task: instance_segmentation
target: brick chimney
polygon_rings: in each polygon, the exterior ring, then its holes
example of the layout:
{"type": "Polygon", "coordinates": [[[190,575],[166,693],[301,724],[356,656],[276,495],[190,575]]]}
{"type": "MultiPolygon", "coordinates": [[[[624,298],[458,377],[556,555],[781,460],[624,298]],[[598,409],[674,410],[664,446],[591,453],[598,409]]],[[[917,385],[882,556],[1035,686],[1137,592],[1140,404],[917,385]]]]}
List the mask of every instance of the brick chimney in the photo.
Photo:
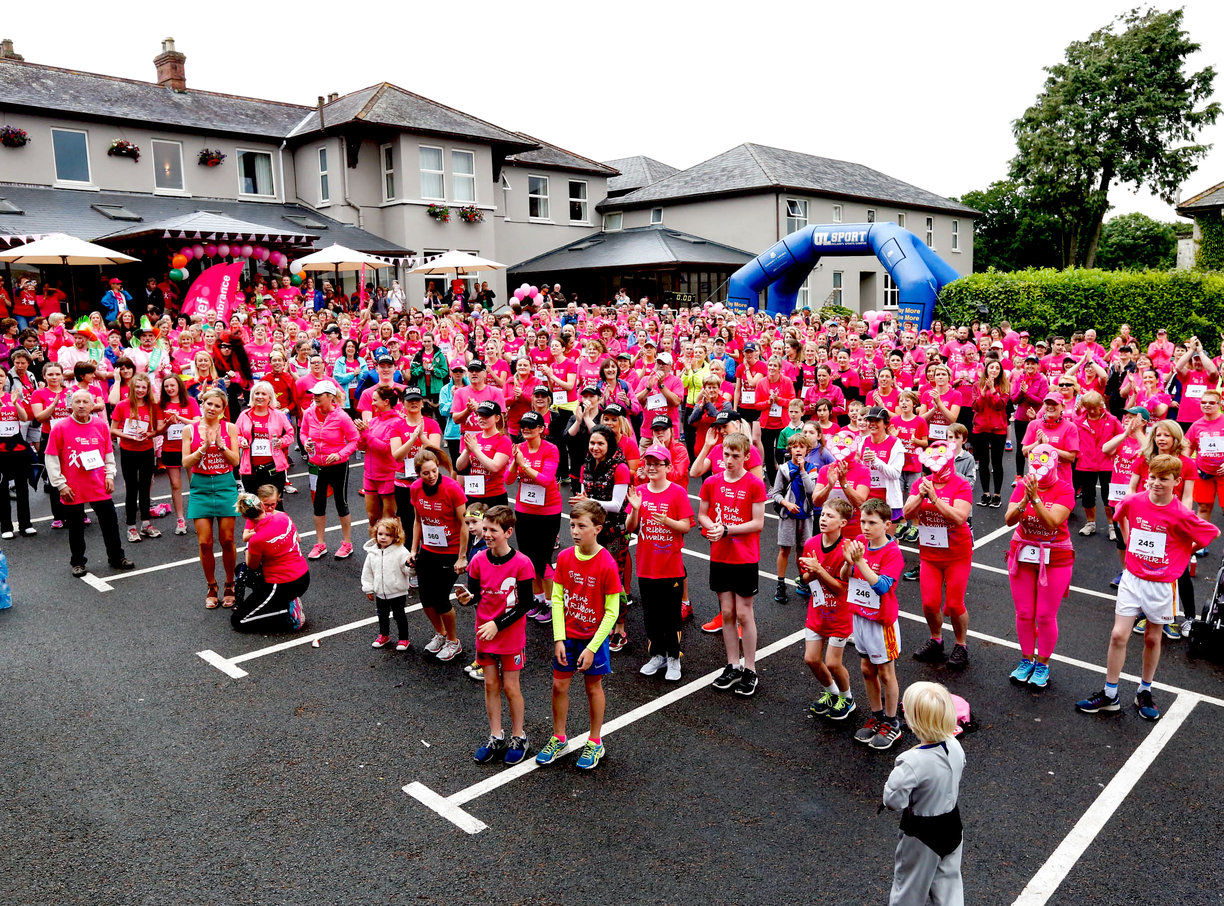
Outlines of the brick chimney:
{"type": "Polygon", "coordinates": [[[14,45],[12,39],[5,38],[0,41],[0,59],[5,59],[17,61],[24,61],[24,57],[14,51],[14,45]]]}
{"type": "Polygon", "coordinates": [[[175,50],[174,38],[169,37],[162,41],[162,53],[154,59],[157,75],[157,82],[164,87],[180,92],[186,91],[185,70],[185,55],[175,50]]]}

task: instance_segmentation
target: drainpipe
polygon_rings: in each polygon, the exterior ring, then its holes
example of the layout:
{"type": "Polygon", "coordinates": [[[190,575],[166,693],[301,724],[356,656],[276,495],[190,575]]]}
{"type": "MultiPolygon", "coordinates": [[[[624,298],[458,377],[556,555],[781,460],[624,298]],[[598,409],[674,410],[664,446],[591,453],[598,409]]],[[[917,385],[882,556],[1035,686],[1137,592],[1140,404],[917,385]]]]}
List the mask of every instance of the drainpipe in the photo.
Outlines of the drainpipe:
{"type": "Polygon", "coordinates": [[[287,145],[287,139],[283,141],[278,150],[278,163],[280,186],[280,202],[284,203],[286,199],[285,190],[283,155],[284,150],[287,145]]]}

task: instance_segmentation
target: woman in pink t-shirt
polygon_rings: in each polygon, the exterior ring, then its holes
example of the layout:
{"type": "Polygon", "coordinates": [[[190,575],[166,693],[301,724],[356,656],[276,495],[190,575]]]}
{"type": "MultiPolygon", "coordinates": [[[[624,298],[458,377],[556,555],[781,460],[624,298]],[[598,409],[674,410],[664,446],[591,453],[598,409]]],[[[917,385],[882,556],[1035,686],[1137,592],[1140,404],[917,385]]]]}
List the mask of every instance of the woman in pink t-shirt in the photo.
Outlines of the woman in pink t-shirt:
{"type": "Polygon", "coordinates": [[[476,407],[476,416],[481,429],[478,433],[466,432],[462,436],[460,453],[456,461],[456,468],[464,473],[463,484],[469,503],[481,503],[487,508],[497,505],[508,505],[508,500],[504,479],[504,473],[512,454],[512,443],[505,433],[505,424],[501,406],[495,400],[484,400],[476,407]]]}
{"type": "Polygon", "coordinates": [[[556,446],[544,439],[545,423],[542,414],[533,411],[523,414],[519,426],[524,440],[515,447],[505,478],[506,484],[518,482],[514,507],[517,515],[516,539],[520,550],[530,559],[535,570],[533,585],[534,604],[526,616],[539,622],[550,622],[552,586],[550,562],[560,530],[562,499],[557,477],[559,454],[556,446]]]}

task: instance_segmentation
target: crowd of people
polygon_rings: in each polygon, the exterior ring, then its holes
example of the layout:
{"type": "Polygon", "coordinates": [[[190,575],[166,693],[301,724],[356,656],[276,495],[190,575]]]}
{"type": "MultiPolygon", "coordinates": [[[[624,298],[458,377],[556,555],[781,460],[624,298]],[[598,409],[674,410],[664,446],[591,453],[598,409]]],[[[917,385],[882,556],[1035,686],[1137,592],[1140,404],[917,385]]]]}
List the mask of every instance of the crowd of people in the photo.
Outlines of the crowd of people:
{"type": "Polygon", "coordinates": [[[1172,343],[1163,329],[1143,342],[1125,325],[1103,346],[1094,331],[1036,339],[1003,323],[910,330],[893,321],[733,312],[717,304],[679,311],[642,302],[583,306],[556,290],[496,311],[488,285],[408,303],[399,287],[344,296],[288,280],[245,286],[246,298],[224,317],[179,314],[151,278],[143,306],[113,283],[104,302],[78,321],[27,306],[0,321],[0,467],[4,540],[32,536],[30,489],[48,494],[52,530],[67,529],[72,574],[85,576],[88,503],[113,569],[133,569],[132,547],[160,539],[151,489],[156,474],[168,476],[175,534],[197,536],[207,607],[232,609],[234,628],[267,632],[301,628],[311,562],[354,555],[350,476],[354,471],[368,520],[361,585],[379,614],[374,648],[411,649],[406,601],[414,591],[432,630],[423,651],[440,664],[458,660],[485,688],[490,733],[475,759],[513,764],[530,754],[519,677],[530,623],[552,627],[552,733],[535,756],[544,765],[566,751],[569,687],[576,670],[584,677],[591,729],[577,766],[594,769],[602,757],[603,678],[630,643],[626,611],[639,606],[646,639],[641,674],[680,681],[682,629],[704,589],[690,589],[682,553],[695,544],[710,561],[709,587],[719,606],[700,628],[721,636],[727,661],[713,688],[746,698],[759,691],[755,607],[766,562],[775,601],[806,600],[804,656],[820,689],[811,713],[838,722],[859,712],[844,656],[848,641],[859,654],[868,716],[853,738],[873,749],[888,749],[901,737],[899,592],[913,579],[927,629],[911,657],[961,671],[970,665],[968,585],[974,557],[973,512],[998,507],[1014,531],[1007,560],[1021,659],[1008,678],[1019,686],[1046,688],[1076,553],[1068,518],[1080,509],[1079,544],[1098,532],[1098,513],[1118,554],[1117,605],[1104,688],[1076,704],[1085,713],[1116,710],[1128,635],[1144,634],[1142,678],[1134,700],[1142,718],[1160,718],[1151,690],[1162,641],[1181,638],[1197,616],[1189,566],[1219,534],[1210,521],[1215,502],[1224,506],[1224,433],[1219,358],[1193,337],[1172,343]],[[282,495],[311,493],[314,543],[304,557],[282,495]],[[469,662],[454,602],[475,608],[474,656],[469,662]],[[777,550],[762,556],[767,510],[777,519],[777,550]],[[307,464],[309,488],[296,488],[288,473],[295,460],[307,464]],[[332,553],[327,540],[329,511],[339,523],[340,543],[332,553]],[[1020,479],[1006,489],[1004,458],[1010,450],[1020,479]],[[902,543],[917,544],[917,565],[906,570],[902,543]],[[113,497],[122,472],[124,529],[113,497]],[[511,729],[503,733],[501,698],[508,701],[511,729]],[[561,543],[565,514],[574,546],[561,543]]]}

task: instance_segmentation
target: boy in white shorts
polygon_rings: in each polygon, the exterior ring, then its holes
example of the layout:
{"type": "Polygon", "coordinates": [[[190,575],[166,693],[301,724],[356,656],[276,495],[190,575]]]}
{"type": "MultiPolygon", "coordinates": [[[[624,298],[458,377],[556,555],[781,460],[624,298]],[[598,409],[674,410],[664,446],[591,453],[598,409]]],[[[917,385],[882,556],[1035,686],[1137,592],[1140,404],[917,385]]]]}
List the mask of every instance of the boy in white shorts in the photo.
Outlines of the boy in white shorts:
{"type": "Polygon", "coordinates": [[[1136,618],[1147,618],[1141,679],[1135,699],[1141,718],[1155,722],[1161,715],[1152,698],[1151,687],[1160,656],[1162,628],[1175,620],[1177,583],[1194,550],[1212,543],[1220,531],[1176,500],[1173,493],[1182,468],[1179,457],[1159,454],[1150,461],[1147,489],[1122,499],[1115,508],[1114,518],[1120,527],[1125,544],[1125,565],[1118,591],[1115,618],[1108,651],[1106,680],[1103,690],[1075,705],[1083,714],[1119,710],[1118,680],[1126,659],[1126,647],[1136,618]]]}

